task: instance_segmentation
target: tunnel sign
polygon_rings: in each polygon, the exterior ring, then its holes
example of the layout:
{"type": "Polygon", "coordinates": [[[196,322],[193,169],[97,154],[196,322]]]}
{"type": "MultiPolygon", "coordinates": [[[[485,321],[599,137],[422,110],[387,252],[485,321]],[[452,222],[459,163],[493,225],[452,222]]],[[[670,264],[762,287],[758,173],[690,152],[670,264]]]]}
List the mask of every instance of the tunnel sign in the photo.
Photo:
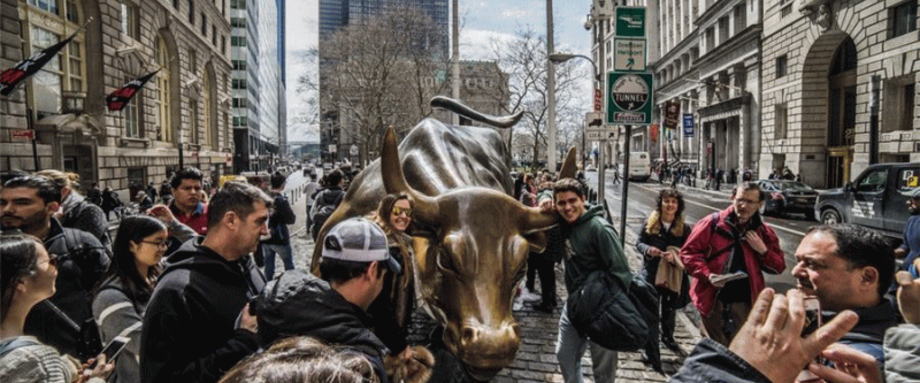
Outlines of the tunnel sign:
{"type": "Polygon", "coordinates": [[[652,99],[652,92],[653,88],[652,77],[651,73],[639,73],[617,72],[608,72],[607,84],[608,88],[607,119],[608,124],[651,124],[652,107],[654,103],[652,99]]]}

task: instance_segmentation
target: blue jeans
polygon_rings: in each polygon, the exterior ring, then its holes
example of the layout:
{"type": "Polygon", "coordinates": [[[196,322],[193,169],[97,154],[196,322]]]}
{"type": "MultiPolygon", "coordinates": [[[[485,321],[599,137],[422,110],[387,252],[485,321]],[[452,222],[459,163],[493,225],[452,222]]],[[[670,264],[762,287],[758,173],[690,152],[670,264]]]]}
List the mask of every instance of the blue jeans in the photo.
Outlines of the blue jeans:
{"type": "Polygon", "coordinates": [[[275,267],[275,255],[278,254],[281,258],[285,268],[285,270],[292,270],[294,267],[292,256],[292,248],[290,244],[283,245],[271,244],[262,244],[263,248],[262,247],[263,252],[265,269],[265,277],[269,280],[273,279],[275,267]]]}
{"type": "Polygon", "coordinates": [[[574,326],[567,318],[567,308],[563,307],[560,318],[559,331],[555,352],[559,362],[564,381],[568,383],[580,383],[584,381],[581,370],[582,364],[582,357],[590,342],[592,364],[593,364],[594,381],[599,383],[614,382],[616,377],[616,372],[618,361],[618,356],[617,352],[605,348],[580,336],[574,326]]]}

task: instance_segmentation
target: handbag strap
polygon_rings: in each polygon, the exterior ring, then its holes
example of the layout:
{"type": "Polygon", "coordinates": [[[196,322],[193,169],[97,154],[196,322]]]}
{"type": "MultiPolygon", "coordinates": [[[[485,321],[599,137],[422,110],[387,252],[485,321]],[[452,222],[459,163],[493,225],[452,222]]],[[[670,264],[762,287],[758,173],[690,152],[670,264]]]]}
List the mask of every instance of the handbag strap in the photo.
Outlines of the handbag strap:
{"type": "Polygon", "coordinates": [[[50,309],[70,327],[77,332],[81,332],[82,327],[74,321],[65,313],[53,303],[47,299],[41,302],[46,304],[50,309]]]}
{"type": "Polygon", "coordinates": [[[17,337],[8,341],[0,343],[0,358],[17,349],[23,347],[39,345],[41,344],[29,338],[17,337]]]}

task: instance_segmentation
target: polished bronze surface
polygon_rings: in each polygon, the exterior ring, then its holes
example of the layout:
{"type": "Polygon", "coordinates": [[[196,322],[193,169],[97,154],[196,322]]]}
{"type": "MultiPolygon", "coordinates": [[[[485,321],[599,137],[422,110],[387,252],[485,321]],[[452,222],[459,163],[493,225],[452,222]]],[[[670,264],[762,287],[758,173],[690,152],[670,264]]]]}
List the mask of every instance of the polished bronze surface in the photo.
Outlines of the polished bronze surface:
{"type": "MultiPolygon", "coordinates": [[[[545,247],[545,238],[541,232],[556,224],[556,214],[542,214],[538,209],[526,207],[510,196],[512,181],[509,175],[509,152],[495,129],[469,126],[449,126],[432,119],[425,119],[411,130],[399,146],[393,128],[387,130],[380,159],[370,164],[352,183],[341,205],[326,222],[318,238],[323,238],[327,230],[345,218],[365,214],[373,210],[385,193],[407,193],[414,201],[413,241],[416,285],[426,311],[444,327],[443,340],[449,350],[462,361],[470,375],[479,380],[487,380],[512,362],[520,343],[518,327],[511,310],[515,287],[524,274],[529,249],[545,247]]],[[[570,153],[562,169],[569,177],[574,175],[574,151],[570,153]]],[[[317,246],[312,263],[316,274],[321,246],[317,246]]],[[[500,118],[480,115],[484,120],[500,118]]]]}

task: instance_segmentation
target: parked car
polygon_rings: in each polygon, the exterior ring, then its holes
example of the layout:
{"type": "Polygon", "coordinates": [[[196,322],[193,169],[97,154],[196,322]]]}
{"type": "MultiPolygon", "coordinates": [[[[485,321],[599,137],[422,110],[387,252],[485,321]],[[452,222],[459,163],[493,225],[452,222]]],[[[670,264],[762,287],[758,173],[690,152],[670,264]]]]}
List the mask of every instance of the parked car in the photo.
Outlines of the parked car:
{"type": "Polygon", "coordinates": [[[920,186],[920,163],[886,163],[872,165],[863,171],[853,182],[847,183],[844,187],[820,192],[815,205],[815,213],[822,223],[830,224],[844,222],[857,224],[875,229],[894,237],[901,237],[909,214],[906,206],[906,202],[911,192],[920,186]]]}
{"type": "Polygon", "coordinates": [[[789,213],[802,213],[808,218],[818,219],[814,214],[815,203],[818,196],[818,192],[810,186],[800,182],[787,180],[761,180],[757,181],[762,190],[766,192],[766,198],[760,209],[761,215],[772,215],[783,216],[789,213]]]}

